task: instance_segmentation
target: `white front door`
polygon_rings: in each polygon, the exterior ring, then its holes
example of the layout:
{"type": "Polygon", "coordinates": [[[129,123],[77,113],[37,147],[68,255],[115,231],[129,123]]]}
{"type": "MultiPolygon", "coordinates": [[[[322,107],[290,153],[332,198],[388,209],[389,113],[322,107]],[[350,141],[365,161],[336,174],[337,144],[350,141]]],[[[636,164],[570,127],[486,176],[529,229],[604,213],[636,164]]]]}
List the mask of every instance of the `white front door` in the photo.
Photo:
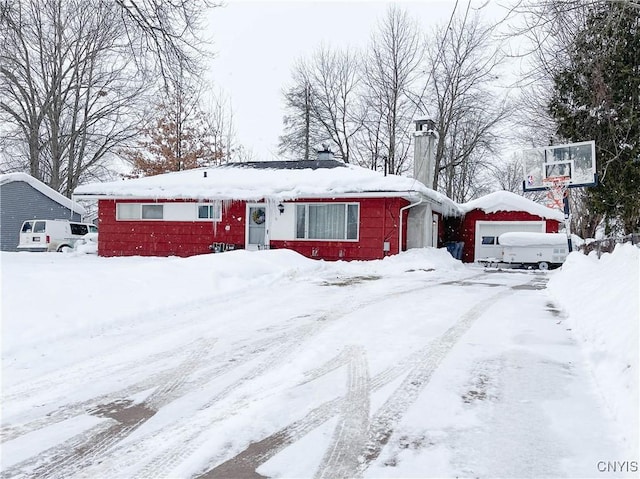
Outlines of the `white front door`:
{"type": "Polygon", "coordinates": [[[245,248],[248,250],[252,250],[265,249],[265,245],[267,245],[267,209],[265,204],[247,204],[247,218],[246,243],[245,248]]]}

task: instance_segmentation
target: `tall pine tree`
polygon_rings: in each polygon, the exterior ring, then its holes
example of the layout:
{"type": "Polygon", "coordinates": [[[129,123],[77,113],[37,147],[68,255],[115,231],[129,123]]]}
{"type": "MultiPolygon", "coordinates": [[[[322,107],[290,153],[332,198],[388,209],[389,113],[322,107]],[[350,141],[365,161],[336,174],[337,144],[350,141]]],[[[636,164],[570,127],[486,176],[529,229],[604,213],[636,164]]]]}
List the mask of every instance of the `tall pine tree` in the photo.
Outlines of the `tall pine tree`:
{"type": "Polygon", "coordinates": [[[558,136],[569,142],[595,140],[599,186],[587,190],[587,207],[591,213],[605,215],[609,231],[616,228],[625,234],[640,231],[640,10],[626,2],[601,1],[595,4],[587,17],[583,28],[576,33],[569,64],[554,76],[555,90],[548,109],[556,122],[558,136]]]}

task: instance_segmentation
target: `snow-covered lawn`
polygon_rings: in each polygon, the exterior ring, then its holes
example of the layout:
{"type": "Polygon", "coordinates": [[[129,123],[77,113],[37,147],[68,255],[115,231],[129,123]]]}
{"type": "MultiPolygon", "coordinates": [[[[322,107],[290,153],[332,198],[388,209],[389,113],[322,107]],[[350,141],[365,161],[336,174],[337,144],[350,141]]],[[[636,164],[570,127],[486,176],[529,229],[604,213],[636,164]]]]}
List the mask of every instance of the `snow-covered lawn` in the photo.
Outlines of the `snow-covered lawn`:
{"type": "Polygon", "coordinates": [[[249,477],[256,472],[268,477],[597,477],[637,475],[638,315],[638,249],[628,246],[601,260],[571,254],[563,270],[551,272],[497,271],[462,265],[440,249],[413,250],[381,261],[332,263],[310,260],[290,251],[232,252],[188,258],[104,258],[85,254],[7,253],[2,254],[2,477],[249,477]]]}

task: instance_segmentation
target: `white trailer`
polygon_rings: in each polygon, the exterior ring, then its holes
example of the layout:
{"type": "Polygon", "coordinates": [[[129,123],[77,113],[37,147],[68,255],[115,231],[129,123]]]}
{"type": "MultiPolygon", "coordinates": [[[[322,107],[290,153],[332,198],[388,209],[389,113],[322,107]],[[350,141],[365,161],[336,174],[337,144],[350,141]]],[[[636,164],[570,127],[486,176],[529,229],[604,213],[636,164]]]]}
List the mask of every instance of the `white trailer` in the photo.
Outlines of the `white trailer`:
{"type": "Polygon", "coordinates": [[[568,242],[567,235],[556,233],[542,233],[508,232],[500,235],[498,239],[500,245],[502,249],[502,263],[543,270],[560,266],[564,261],[568,253],[568,242]]]}

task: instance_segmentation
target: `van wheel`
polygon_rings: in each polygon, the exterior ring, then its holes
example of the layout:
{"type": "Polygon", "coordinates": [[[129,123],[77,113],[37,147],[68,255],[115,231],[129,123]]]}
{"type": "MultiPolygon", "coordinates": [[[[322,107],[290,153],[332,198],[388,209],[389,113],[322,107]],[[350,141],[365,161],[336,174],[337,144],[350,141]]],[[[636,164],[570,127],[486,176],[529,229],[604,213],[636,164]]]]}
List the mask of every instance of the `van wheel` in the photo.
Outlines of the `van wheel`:
{"type": "Polygon", "coordinates": [[[62,252],[66,253],[71,251],[72,250],[70,246],[68,245],[62,245],[58,247],[57,252],[62,252]]]}
{"type": "Polygon", "coordinates": [[[538,265],[539,270],[541,270],[545,271],[549,269],[549,264],[546,262],[540,262],[538,265]]]}

